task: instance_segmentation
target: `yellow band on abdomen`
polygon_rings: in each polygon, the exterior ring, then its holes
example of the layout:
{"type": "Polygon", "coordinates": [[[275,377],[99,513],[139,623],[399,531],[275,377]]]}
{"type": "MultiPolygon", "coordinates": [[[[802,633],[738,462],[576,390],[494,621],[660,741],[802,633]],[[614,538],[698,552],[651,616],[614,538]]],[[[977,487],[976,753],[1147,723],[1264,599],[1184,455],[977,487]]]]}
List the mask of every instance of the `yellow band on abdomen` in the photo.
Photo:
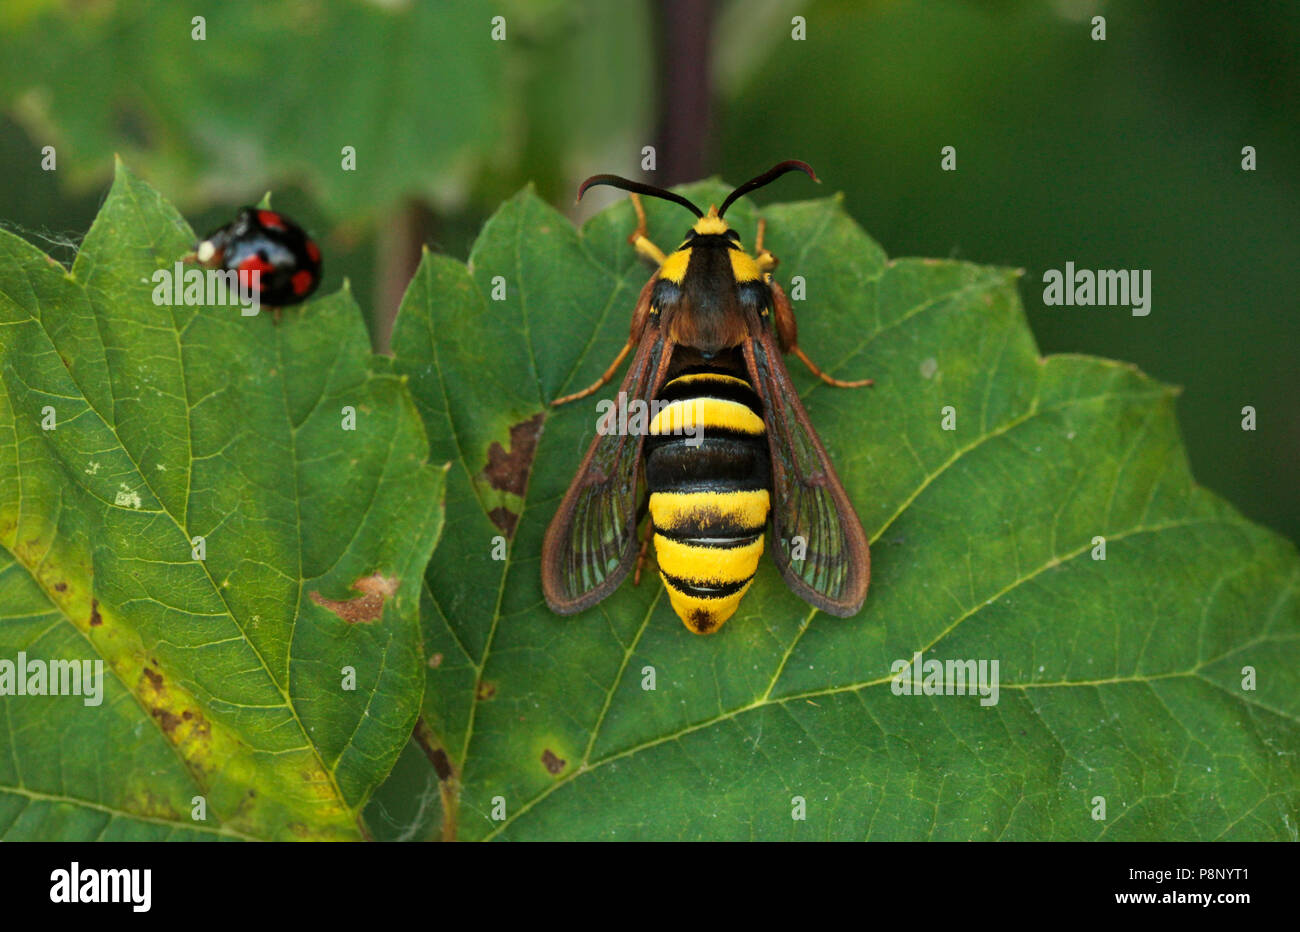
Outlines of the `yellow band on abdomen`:
{"type": "Polygon", "coordinates": [[[654,540],[657,561],[661,570],[670,575],[703,586],[716,586],[746,580],[756,572],[765,545],[761,534],[751,542],[741,546],[719,547],[676,540],[656,533],[654,540]]]}
{"type": "Polygon", "coordinates": [[[752,435],[762,435],[765,431],[764,421],[745,405],[739,402],[723,399],[703,397],[674,400],[658,412],[649,428],[650,435],[666,435],[679,434],[697,429],[724,429],[752,435]]]}
{"type": "Polygon", "coordinates": [[[655,528],[687,535],[706,522],[728,517],[740,529],[762,529],[766,522],[770,507],[770,498],[767,489],[748,491],[654,492],[649,497],[648,508],[655,528]]]}

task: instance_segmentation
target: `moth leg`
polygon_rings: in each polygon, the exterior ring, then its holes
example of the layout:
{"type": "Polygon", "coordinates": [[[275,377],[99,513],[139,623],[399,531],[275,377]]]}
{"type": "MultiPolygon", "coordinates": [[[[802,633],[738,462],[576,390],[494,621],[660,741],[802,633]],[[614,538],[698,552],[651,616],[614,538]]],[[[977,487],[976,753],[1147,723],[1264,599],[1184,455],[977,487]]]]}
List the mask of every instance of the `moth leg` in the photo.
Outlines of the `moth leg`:
{"type": "Polygon", "coordinates": [[[653,261],[657,266],[662,265],[666,257],[665,253],[650,240],[647,235],[647,218],[639,195],[633,192],[630,196],[638,221],[638,225],[632,234],[628,237],[628,241],[636,250],[638,254],[653,261]]]}
{"type": "Polygon", "coordinates": [[[763,248],[763,234],[767,234],[767,217],[758,217],[758,233],[754,238],[754,260],[758,265],[758,269],[768,281],[772,282],[772,269],[775,269],[780,260],[770,252],[763,248]]]}
{"type": "MultiPolygon", "coordinates": [[[[643,567],[646,562],[650,544],[653,534],[653,522],[646,519],[643,530],[641,542],[634,573],[633,584],[635,586],[639,585],[643,567]]],[[[647,506],[643,506],[643,510],[648,510],[647,506]]]]}
{"type": "Polygon", "coordinates": [[[621,350],[614,360],[600,378],[586,388],[574,393],[555,399],[551,402],[551,406],[557,406],[586,397],[594,393],[611,380],[616,372],[635,344],[629,341],[621,350]]]}
{"type": "Polygon", "coordinates": [[[755,245],[755,260],[760,270],[770,282],[770,273],[777,267],[779,260],[769,251],[764,248],[763,243],[765,235],[766,219],[761,217],[758,221],[755,245]]]}
{"type": "Polygon", "coordinates": [[[824,382],[835,387],[847,388],[866,387],[874,385],[874,379],[855,380],[851,381],[837,379],[828,375],[812,362],[806,354],[797,345],[792,347],[791,351],[805,364],[812,373],[824,382]]]}
{"type": "Polygon", "coordinates": [[[611,380],[631,350],[639,344],[646,325],[650,317],[650,300],[657,275],[651,277],[642,290],[634,312],[629,341],[625,344],[616,357],[598,380],[582,390],[553,400],[550,405],[557,406],[586,397],[594,393],[611,380]]]}
{"type": "Polygon", "coordinates": [[[824,382],[835,387],[850,388],[870,386],[875,382],[871,379],[849,381],[833,378],[821,370],[802,350],[797,344],[797,328],[792,308],[784,291],[776,280],[769,281],[773,298],[773,310],[778,339],[784,351],[792,353],[807,366],[812,373],[824,382]]]}

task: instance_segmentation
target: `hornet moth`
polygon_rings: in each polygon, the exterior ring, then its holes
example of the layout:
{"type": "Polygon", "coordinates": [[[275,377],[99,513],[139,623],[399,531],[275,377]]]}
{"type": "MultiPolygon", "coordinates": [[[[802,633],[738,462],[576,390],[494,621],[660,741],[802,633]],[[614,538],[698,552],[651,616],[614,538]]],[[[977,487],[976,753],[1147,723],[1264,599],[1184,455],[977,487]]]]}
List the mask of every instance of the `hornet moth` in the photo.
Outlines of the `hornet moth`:
{"type": "Polygon", "coordinates": [[[595,175],[580,185],[578,199],[593,185],[609,185],[630,191],[638,223],[628,243],[658,267],[642,289],[633,314],[630,339],[600,379],[586,389],[552,401],[557,406],[591,395],[608,382],[629,354],[634,356],[619,397],[640,402],[650,412],[644,432],[600,428],[546,533],[542,553],[542,580],[546,599],[553,612],[572,615],[609,596],[636,563],[638,581],[649,538],[653,538],[659,572],[672,606],[689,630],[700,635],[714,632],[734,613],[756,574],[770,515],[773,559],[791,590],[817,608],[842,618],[855,614],[864,602],[869,580],[869,547],[862,526],[792,385],[781,355],[791,351],[821,380],[838,388],[871,385],[871,380],[845,382],[826,375],[798,348],[795,318],[788,297],[771,275],[778,260],[762,246],[766,222],[759,220],[753,256],[724,219],[728,207],[740,197],[795,169],[818,181],[809,164],[786,160],[737,188],[706,214],[680,194],[612,175],[595,175]],[[664,199],[685,207],[698,218],[677,250],[667,255],[648,239],[645,213],[638,194],[664,199]],[[648,511],[647,535],[637,553],[637,528],[648,511]],[[641,505],[642,481],[648,494],[641,505]]]}

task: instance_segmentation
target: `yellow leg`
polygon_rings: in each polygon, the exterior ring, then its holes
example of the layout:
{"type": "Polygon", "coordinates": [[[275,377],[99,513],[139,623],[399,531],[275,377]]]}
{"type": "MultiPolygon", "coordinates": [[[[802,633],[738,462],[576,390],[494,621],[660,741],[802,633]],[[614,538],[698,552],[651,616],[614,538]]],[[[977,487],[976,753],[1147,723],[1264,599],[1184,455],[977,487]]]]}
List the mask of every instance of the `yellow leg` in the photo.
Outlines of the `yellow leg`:
{"type": "Polygon", "coordinates": [[[644,209],[639,195],[633,193],[629,195],[634,207],[638,222],[637,228],[628,238],[628,242],[634,246],[638,254],[653,261],[657,265],[662,265],[666,257],[663,251],[656,246],[647,236],[647,221],[644,209]]]}
{"type": "Polygon", "coordinates": [[[850,381],[833,378],[822,371],[803,351],[797,344],[797,327],[793,311],[789,299],[780,285],[769,277],[773,300],[773,321],[781,346],[785,352],[792,353],[809,368],[813,374],[827,384],[842,388],[852,388],[870,386],[875,382],[871,379],[850,381]]]}
{"type": "Polygon", "coordinates": [[[598,390],[612,379],[615,373],[632,348],[634,343],[630,342],[625,345],[614,361],[597,381],[586,388],[575,393],[553,400],[550,404],[557,406],[589,396],[598,390]]]}
{"type": "Polygon", "coordinates": [[[826,374],[810,360],[800,347],[795,345],[790,348],[792,353],[805,364],[813,374],[829,385],[844,388],[866,387],[874,385],[874,380],[870,379],[851,381],[836,379],[826,374]]]}
{"type": "Polygon", "coordinates": [[[765,218],[759,218],[755,243],[755,260],[760,269],[765,275],[769,275],[778,266],[778,259],[762,246],[765,234],[766,222],[765,218]]]}
{"type": "MultiPolygon", "coordinates": [[[[552,400],[551,405],[557,406],[589,396],[611,381],[620,366],[634,347],[638,345],[642,331],[650,311],[650,299],[656,276],[652,276],[643,288],[633,315],[631,338],[598,380],[580,391],[552,400]]],[[[638,227],[627,239],[639,254],[661,265],[666,256],[646,235],[646,218],[639,196],[633,193],[631,197],[638,220],[638,227]]]]}

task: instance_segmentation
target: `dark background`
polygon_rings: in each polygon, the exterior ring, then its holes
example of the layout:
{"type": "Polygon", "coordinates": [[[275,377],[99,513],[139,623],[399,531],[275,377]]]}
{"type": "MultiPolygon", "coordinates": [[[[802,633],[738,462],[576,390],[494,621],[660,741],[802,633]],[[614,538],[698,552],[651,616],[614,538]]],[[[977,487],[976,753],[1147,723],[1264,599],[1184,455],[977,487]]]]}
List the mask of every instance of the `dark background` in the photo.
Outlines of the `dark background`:
{"type": "Polygon", "coordinates": [[[608,4],[592,0],[414,3],[397,0],[211,5],[203,43],[191,38],[193,8],[177,3],[21,1],[0,9],[0,223],[68,262],[107,189],[115,151],[207,232],[265,193],[319,237],[326,252],[326,291],[349,279],[381,347],[421,243],[462,257],[493,206],[531,179],[554,204],[580,218],[613,198],[603,192],[575,211],[571,195],[584,175],[609,170],[665,185],[716,173],[737,184],[782,158],[801,157],[817,167],[825,189],[790,182],[761,193],[760,202],[844,191],[848,210],[892,255],[948,256],[1026,269],[1020,294],[1043,352],[1085,352],[1130,361],[1161,380],[1181,385],[1180,422],[1197,478],[1263,524],[1300,538],[1297,301],[1292,281],[1300,250],[1299,3],[1259,2],[786,2],[779,0],[608,4]],[[1044,307],[1041,274],[1069,261],[1081,268],[1152,270],[1151,315],[1138,319],[1122,308],[1044,307]],[[362,171],[339,171],[339,147],[356,145],[362,171]],[[56,145],[58,171],[41,171],[41,145],[56,145]],[[639,174],[644,145],[656,146],[657,172],[639,174]],[[940,149],[956,146],[958,171],[940,171],[940,149]],[[1258,430],[1241,431],[1241,407],[1257,408],[1258,430]],[[1256,148],[1258,170],[1242,171],[1242,146],[1256,148]],[[506,16],[506,41],[489,38],[495,15],[506,16]],[[791,40],[793,16],[805,17],[807,40],[791,40]],[[1106,41],[1092,40],[1094,15],[1106,16],[1106,41]]]}

